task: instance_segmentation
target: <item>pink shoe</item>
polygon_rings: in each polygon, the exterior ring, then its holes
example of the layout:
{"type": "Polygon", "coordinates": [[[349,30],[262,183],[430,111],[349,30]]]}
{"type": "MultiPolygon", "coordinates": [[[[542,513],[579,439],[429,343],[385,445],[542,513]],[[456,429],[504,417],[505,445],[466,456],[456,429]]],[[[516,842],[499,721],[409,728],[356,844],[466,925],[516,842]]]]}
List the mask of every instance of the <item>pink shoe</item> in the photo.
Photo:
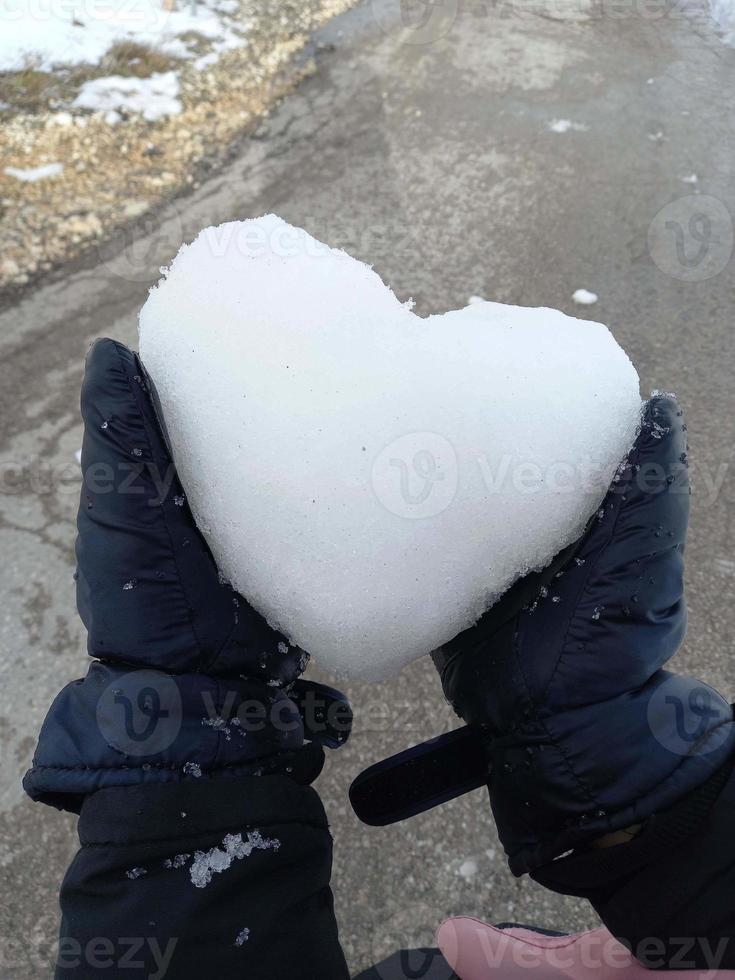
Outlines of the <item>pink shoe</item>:
{"type": "MultiPolygon", "coordinates": [[[[603,927],[588,932],[562,936],[548,935],[523,927],[498,928],[471,917],[455,917],[445,921],[438,930],[436,941],[446,961],[462,980],[558,980],[654,980],[659,976],[684,980],[724,980],[735,977],[735,970],[649,970],[636,961],[628,950],[603,927]]],[[[655,964],[656,946],[647,951],[655,964]]],[[[687,952],[684,947],[681,954],[682,966],[686,964],[687,952]]],[[[716,945],[712,950],[714,960],[716,945]]]]}

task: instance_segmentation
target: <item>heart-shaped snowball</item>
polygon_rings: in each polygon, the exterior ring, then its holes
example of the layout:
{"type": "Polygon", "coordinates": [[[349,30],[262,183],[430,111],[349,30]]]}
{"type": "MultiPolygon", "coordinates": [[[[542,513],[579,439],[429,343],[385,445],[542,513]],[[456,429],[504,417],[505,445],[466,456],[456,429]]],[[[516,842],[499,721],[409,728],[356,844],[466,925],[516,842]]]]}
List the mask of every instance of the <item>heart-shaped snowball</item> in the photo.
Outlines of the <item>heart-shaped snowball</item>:
{"type": "Polygon", "coordinates": [[[271,216],[207,229],[180,251],[140,315],[140,355],[158,390],[178,471],[194,515],[209,544],[222,574],[275,626],[335,674],[371,678],[387,675],[471,625],[520,575],[543,566],[582,532],[635,438],[641,406],[637,372],[605,326],[548,309],[527,309],[484,302],[420,319],[366,265],[271,216]]]}

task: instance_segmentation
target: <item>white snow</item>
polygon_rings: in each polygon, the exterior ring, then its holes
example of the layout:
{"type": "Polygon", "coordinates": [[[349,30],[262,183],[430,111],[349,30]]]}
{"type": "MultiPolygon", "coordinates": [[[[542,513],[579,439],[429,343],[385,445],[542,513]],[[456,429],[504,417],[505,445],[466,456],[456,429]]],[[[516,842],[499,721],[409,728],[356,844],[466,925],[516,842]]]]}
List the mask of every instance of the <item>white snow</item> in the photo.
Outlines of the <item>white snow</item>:
{"type": "MultiPolygon", "coordinates": [[[[215,54],[243,43],[243,38],[232,27],[228,16],[233,10],[230,0],[198,0],[194,6],[187,0],[180,0],[176,11],[164,10],[161,0],[64,0],[60,2],[40,3],[36,0],[14,0],[3,14],[0,35],[0,71],[18,70],[31,60],[40,70],[51,71],[54,66],[85,63],[96,64],[116,42],[131,41],[152,46],[166,54],[177,57],[193,57],[193,51],[179,36],[193,31],[208,39],[215,54]]],[[[248,25],[238,24],[240,31],[248,25]]]]}
{"type": "Polygon", "coordinates": [[[180,252],[140,313],[140,351],[161,398],[178,471],[194,515],[211,547],[221,574],[276,626],[334,673],[369,678],[386,676],[470,626],[522,573],[544,566],[563,547],[577,538],[598,507],[638,428],[641,405],[637,372],[605,326],[548,309],[527,309],[485,302],[423,320],[410,311],[369,267],[271,216],[206,230],[180,252]]]}
{"type": "Polygon", "coordinates": [[[473,859],[466,859],[460,866],[457,873],[463,878],[468,881],[472,880],[476,875],[478,871],[478,867],[477,862],[473,859]]]}
{"type": "Polygon", "coordinates": [[[206,887],[211,881],[214,875],[223,872],[229,868],[234,860],[240,860],[251,855],[254,850],[272,850],[277,851],[280,847],[280,840],[273,838],[264,838],[261,834],[257,829],[248,833],[244,842],[241,834],[229,834],[224,838],[222,848],[216,846],[207,852],[196,850],[190,871],[191,883],[198,888],[206,887]]]}
{"type": "Polygon", "coordinates": [[[65,111],[61,111],[56,113],[49,118],[49,124],[67,128],[74,124],[74,118],[71,113],[65,111]]]}
{"type": "Polygon", "coordinates": [[[214,730],[224,735],[227,741],[231,741],[231,729],[226,719],[220,716],[214,716],[216,717],[203,718],[201,723],[205,726],[210,727],[214,730]]]}
{"type": "Polygon", "coordinates": [[[178,115],[182,110],[182,104],[179,99],[180,87],[179,77],[175,71],[156,73],[147,78],[120,76],[110,76],[93,79],[83,85],[74,103],[74,107],[108,112],[107,121],[114,124],[115,120],[109,115],[114,113],[119,122],[119,110],[142,115],[148,121],[155,121],[167,116],[178,115]]]}
{"type": "Polygon", "coordinates": [[[722,33],[724,42],[735,47],[735,0],[710,0],[710,10],[713,18],[722,33]]]}
{"type": "Polygon", "coordinates": [[[187,853],[178,853],[173,858],[165,859],[163,863],[164,868],[171,870],[179,869],[185,865],[191,857],[191,854],[187,853]]]}
{"type": "Polygon", "coordinates": [[[53,163],[29,169],[21,169],[13,167],[5,167],[3,172],[7,175],[23,182],[33,183],[55,177],[60,176],[64,169],[63,164],[59,163],[53,163]]]}
{"type": "Polygon", "coordinates": [[[584,288],[579,288],[574,292],[572,297],[573,301],[581,305],[592,305],[598,301],[598,295],[584,288]]]}
{"type": "Polygon", "coordinates": [[[556,119],[549,122],[548,126],[549,130],[555,133],[562,134],[571,131],[576,131],[580,132],[587,131],[588,127],[584,124],[574,122],[568,119],[556,119]]]}

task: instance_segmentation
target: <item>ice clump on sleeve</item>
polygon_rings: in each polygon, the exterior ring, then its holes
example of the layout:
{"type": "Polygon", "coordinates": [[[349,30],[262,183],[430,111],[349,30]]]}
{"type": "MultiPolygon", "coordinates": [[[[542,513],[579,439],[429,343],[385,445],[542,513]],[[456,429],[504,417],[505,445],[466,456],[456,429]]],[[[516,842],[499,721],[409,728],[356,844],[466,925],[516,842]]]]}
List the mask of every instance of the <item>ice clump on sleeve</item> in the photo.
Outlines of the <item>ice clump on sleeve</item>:
{"type": "Polygon", "coordinates": [[[213,876],[229,869],[234,861],[249,857],[255,851],[260,850],[265,851],[269,850],[278,851],[282,843],[276,838],[264,838],[259,830],[256,829],[248,833],[244,841],[241,834],[229,834],[225,836],[222,847],[214,847],[206,852],[196,850],[190,869],[190,878],[193,885],[198,888],[205,888],[211,881],[213,876]]]}
{"type": "Polygon", "coordinates": [[[634,440],[640,419],[639,381],[633,365],[605,326],[548,309],[528,309],[478,301],[461,310],[420,318],[398,299],[371,268],[270,215],[204,230],[191,245],[183,247],[148,300],[140,315],[140,352],[160,397],[178,471],[193,513],[212,550],[222,575],[277,627],[335,674],[366,678],[386,676],[470,626],[522,573],[541,567],[582,532],[634,440]]]}

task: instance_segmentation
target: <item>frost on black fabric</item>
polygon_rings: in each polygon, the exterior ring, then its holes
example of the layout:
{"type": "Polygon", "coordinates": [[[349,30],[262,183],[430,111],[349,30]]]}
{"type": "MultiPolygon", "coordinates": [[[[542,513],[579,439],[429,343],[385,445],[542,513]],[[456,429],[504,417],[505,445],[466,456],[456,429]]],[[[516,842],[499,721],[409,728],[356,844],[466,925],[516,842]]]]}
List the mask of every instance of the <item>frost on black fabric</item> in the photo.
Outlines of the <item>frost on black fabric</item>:
{"type": "Polygon", "coordinates": [[[256,850],[270,850],[277,851],[280,847],[280,840],[273,838],[264,838],[258,829],[248,832],[245,841],[241,834],[229,834],[224,838],[222,847],[215,847],[208,851],[196,851],[193,860],[190,870],[191,883],[198,888],[205,888],[212,880],[213,876],[228,869],[234,861],[248,857],[256,850]]]}
{"type": "Polygon", "coordinates": [[[171,870],[175,870],[184,866],[191,857],[191,854],[187,853],[180,853],[169,859],[165,859],[163,863],[164,868],[171,870]]]}
{"type": "Polygon", "coordinates": [[[212,728],[215,731],[223,735],[227,741],[231,741],[231,729],[225,718],[218,716],[207,718],[202,718],[202,725],[212,728]]]}

